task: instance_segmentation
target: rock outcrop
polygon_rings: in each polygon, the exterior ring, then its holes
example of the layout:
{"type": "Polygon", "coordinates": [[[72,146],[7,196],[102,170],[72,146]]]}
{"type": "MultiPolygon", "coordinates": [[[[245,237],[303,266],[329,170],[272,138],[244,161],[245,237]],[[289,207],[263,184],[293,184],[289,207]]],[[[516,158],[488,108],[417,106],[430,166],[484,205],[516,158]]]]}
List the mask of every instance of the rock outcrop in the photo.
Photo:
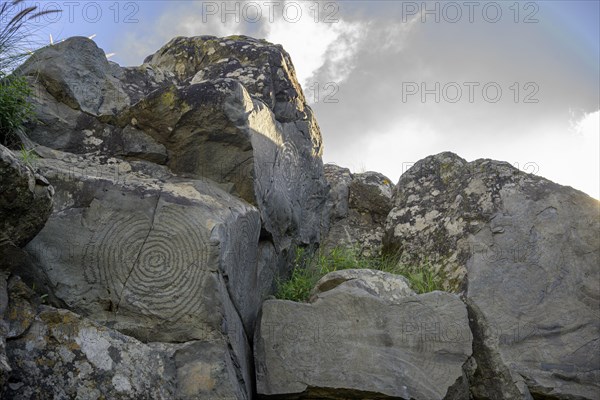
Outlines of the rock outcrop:
{"type": "Polygon", "coordinates": [[[321,159],[322,145],[320,130],[298,84],[290,58],[282,47],[247,37],[225,38],[202,36],[174,39],[153,55],[141,67],[123,68],[109,62],[92,41],[84,38],[71,38],[62,43],[41,50],[19,69],[19,73],[29,77],[38,96],[35,100],[39,123],[33,126],[29,135],[35,142],[51,148],[78,154],[94,153],[134,160],[145,160],[166,166],[176,174],[193,178],[204,177],[227,186],[227,190],[258,206],[265,230],[272,238],[278,253],[289,251],[296,244],[311,245],[319,241],[322,206],[326,199],[326,186],[321,159]],[[79,70],[90,71],[82,75],[79,70]]]}
{"type": "Polygon", "coordinates": [[[330,190],[326,207],[326,217],[322,245],[326,251],[338,246],[355,248],[361,254],[374,256],[381,254],[382,240],[386,218],[393,206],[392,195],[394,186],[388,178],[381,174],[374,172],[351,174],[349,170],[333,164],[325,164],[325,176],[330,186],[330,190]]]}
{"type": "Polygon", "coordinates": [[[571,399],[576,398],[595,399],[600,391],[600,353],[598,349],[600,294],[600,240],[598,236],[600,226],[598,201],[574,189],[557,185],[543,178],[521,172],[507,163],[489,160],[466,161],[452,153],[442,153],[419,161],[401,177],[395,191],[394,206],[387,219],[384,246],[387,251],[401,253],[402,261],[422,265],[427,259],[435,269],[446,271],[448,289],[463,292],[467,302],[475,336],[475,357],[478,367],[471,378],[472,392],[476,399],[503,398],[499,393],[530,393],[535,398],[571,399]]]}
{"type": "Polygon", "coordinates": [[[109,61],[92,40],[76,37],[42,49],[16,71],[31,83],[37,119],[22,138],[28,154],[37,154],[34,167],[0,145],[0,398],[164,399],[435,399],[454,400],[513,399],[596,400],[600,391],[600,236],[599,203],[585,194],[521,172],[506,163],[489,160],[466,161],[449,152],[419,160],[395,185],[375,171],[352,175],[347,169],[321,163],[322,143],[318,125],[298,83],[290,57],[280,46],[243,36],[222,38],[204,36],[173,39],[138,67],[123,68],[109,61]],[[395,256],[414,270],[428,268],[443,277],[445,290],[416,295],[405,277],[372,270],[338,270],[320,278],[306,303],[270,299],[278,279],[289,274],[296,248],[303,247],[310,253],[317,248],[353,247],[360,255],[395,256]]]}
{"type": "Polygon", "coordinates": [[[53,188],[44,177],[36,173],[10,150],[0,144],[0,247],[9,243],[14,246],[21,247],[30,241],[42,228],[52,210],[52,199],[54,192],[53,188]]]}
{"type": "MultiPolygon", "coordinates": [[[[107,328],[93,337],[103,343],[116,332],[136,344],[118,347],[132,362],[156,350],[176,372],[164,392],[141,391],[111,392],[102,379],[93,387],[82,381],[70,381],[75,388],[85,385],[105,397],[207,398],[211,396],[241,399],[252,398],[253,382],[251,343],[255,324],[263,299],[273,292],[276,277],[285,273],[296,245],[315,246],[320,239],[320,224],[327,191],[321,159],[322,147],[319,127],[304,98],[288,54],[279,46],[247,37],[224,38],[206,37],[175,38],[139,67],[123,68],[107,60],[103,51],[87,38],[72,38],[40,50],[16,71],[32,84],[37,121],[29,126],[27,143],[41,156],[36,166],[57,188],[52,215],[40,233],[30,242],[16,272],[38,288],[54,306],[68,309],[80,330],[92,323],[107,328]]],[[[51,374],[50,370],[26,370],[22,366],[31,361],[21,350],[46,334],[27,333],[27,337],[11,339],[7,349],[14,378],[24,383],[10,395],[25,398],[43,385],[64,382],[59,375],[40,380],[36,374],[51,374]]],[[[44,331],[52,330],[45,318],[67,310],[34,310],[44,331]]],[[[135,379],[151,380],[157,363],[138,378],[121,372],[133,386],[135,379]]],[[[58,347],[45,347],[30,357],[45,357],[41,352],[62,352],[58,347]]],[[[76,335],[65,339],[68,346],[77,341],[76,335]]],[[[54,354],[44,362],[55,366],[54,354]]],[[[38,231],[28,234],[23,244],[38,231]]]]}
{"type": "Polygon", "coordinates": [[[184,343],[144,343],[120,332],[63,309],[40,305],[40,299],[14,275],[8,282],[10,302],[4,322],[8,328],[8,358],[13,368],[10,377],[10,381],[0,389],[0,398],[15,399],[48,398],[107,399],[242,399],[248,396],[236,380],[230,381],[229,377],[236,376],[237,368],[226,348],[214,345],[216,341],[201,340],[184,343]]]}
{"type": "Polygon", "coordinates": [[[338,276],[324,277],[315,299],[309,304],[280,300],[267,300],[263,305],[262,316],[255,340],[255,356],[258,393],[266,398],[373,399],[397,398],[408,399],[469,399],[463,366],[471,354],[471,340],[466,307],[456,295],[440,292],[415,295],[404,283],[394,284],[399,278],[381,273],[353,271],[351,279],[343,280],[338,276]]]}
{"type": "Polygon", "coordinates": [[[6,355],[6,339],[10,332],[10,328],[3,320],[8,307],[7,279],[24,254],[20,248],[26,244],[42,229],[52,210],[54,189],[44,177],[36,172],[9,149],[0,144],[0,391],[11,373],[11,367],[6,355]]]}
{"type": "Polygon", "coordinates": [[[175,393],[174,367],[165,355],[132,338],[83,318],[69,311],[36,304],[36,296],[15,276],[9,280],[9,291],[10,303],[6,318],[10,328],[8,334],[8,357],[13,367],[9,382],[0,392],[1,398],[20,399],[43,398],[79,398],[84,399],[111,398],[130,399],[141,398],[172,399],[175,393]]]}

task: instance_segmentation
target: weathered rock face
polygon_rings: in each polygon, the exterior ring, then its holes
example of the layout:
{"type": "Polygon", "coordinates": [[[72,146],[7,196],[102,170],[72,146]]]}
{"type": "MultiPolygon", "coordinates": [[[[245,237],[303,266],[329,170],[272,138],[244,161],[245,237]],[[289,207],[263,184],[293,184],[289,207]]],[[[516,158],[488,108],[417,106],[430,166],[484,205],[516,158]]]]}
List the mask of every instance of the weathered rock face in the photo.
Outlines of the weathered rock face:
{"type": "Polygon", "coordinates": [[[7,362],[10,381],[0,388],[0,398],[21,399],[39,398],[128,399],[245,399],[249,397],[244,386],[240,384],[238,360],[232,358],[225,339],[228,330],[233,337],[241,331],[239,326],[223,326],[221,336],[216,332],[210,339],[180,343],[144,343],[110,328],[98,324],[69,311],[40,305],[41,299],[14,274],[8,281],[1,281],[8,289],[6,309],[2,324],[7,335],[7,362]]]}
{"type": "Polygon", "coordinates": [[[254,278],[258,275],[258,246],[260,230],[260,217],[256,209],[206,181],[175,178],[164,171],[160,179],[146,175],[142,169],[135,171],[130,163],[113,159],[104,164],[94,156],[80,157],[38,148],[47,158],[39,160],[38,166],[55,185],[57,191],[54,212],[44,228],[26,248],[54,296],[68,308],[143,341],[186,342],[197,340],[206,341],[233,360],[243,388],[241,398],[247,398],[251,390],[249,347],[246,329],[252,332],[254,321],[262,300],[260,283],[254,278]]]}
{"type": "Polygon", "coordinates": [[[15,275],[8,280],[8,304],[3,322],[7,327],[7,356],[12,369],[9,383],[0,388],[0,397],[14,399],[49,398],[75,398],[96,399],[102,397],[120,399],[149,398],[166,399],[172,398],[175,392],[173,368],[166,357],[134,339],[85,319],[71,312],[44,306],[39,307],[39,298],[15,275]]]}
{"type": "Polygon", "coordinates": [[[328,163],[325,167],[325,175],[330,188],[326,209],[326,218],[324,230],[323,246],[326,250],[338,246],[353,247],[358,248],[359,252],[369,255],[375,255],[380,254],[381,250],[385,219],[392,208],[392,201],[393,185],[390,180],[381,174],[374,172],[368,172],[357,174],[351,174],[349,170],[328,163]]]}
{"type": "MultiPolygon", "coordinates": [[[[247,283],[245,275],[255,275],[260,222],[257,210],[205,181],[170,178],[157,179],[132,170],[132,164],[114,159],[105,164],[92,157],[87,158],[71,156],[65,153],[62,159],[41,159],[37,166],[54,182],[57,192],[54,212],[44,228],[26,248],[50,280],[53,293],[71,309],[101,320],[106,311],[108,320],[122,321],[125,325],[116,324],[120,329],[129,330],[128,314],[150,317],[151,321],[145,322],[143,317],[130,329],[143,331],[158,340],[190,340],[201,333],[184,330],[177,322],[197,327],[198,323],[191,314],[204,319],[203,315],[213,314],[215,304],[205,304],[203,296],[217,300],[218,279],[226,279],[235,298],[244,291],[236,286],[247,283]]],[[[238,307],[249,307],[249,300],[237,298],[238,307]]]]}
{"type": "Polygon", "coordinates": [[[25,253],[19,248],[26,244],[42,229],[52,210],[52,205],[54,189],[43,176],[34,172],[31,167],[22,162],[12,151],[0,144],[0,391],[8,379],[12,370],[6,355],[6,340],[12,328],[3,320],[8,307],[7,279],[23,257],[25,253]]]}
{"type": "Polygon", "coordinates": [[[11,371],[11,369],[6,354],[6,336],[8,332],[8,325],[5,323],[4,318],[5,313],[8,306],[8,296],[6,279],[8,278],[8,273],[0,269],[0,391],[4,386],[11,371]]]}
{"type": "MultiPolygon", "coordinates": [[[[21,247],[31,240],[42,228],[52,209],[52,197],[55,191],[45,178],[38,174],[34,173],[32,169],[19,160],[15,154],[4,146],[0,145],[0,247],[4,246],[3,241],[9,243],[14,246],[21,247]]],[[[0,261],[0,269],[4,262],[0,261]]]]}
{"type": "Polygon", "coordinates": [[[449,289],[463,289],[468,302],[477,344],[474,357],[479,366],[472,379],[472,390],[476,398],[500,398],[497,393],[521,393],[528,390],[536,398],[577,398],[596,399],[600,389],[600,353],[598,349],[600,293],[598,202],[583,193],[519,171],[506,163],[488,160],[478,160],[470,163],[451,153],[444,153],[421,160],[402,176],[396,189],[394,208],[388,216],[384,244],[387,251],[399,251],[404,261],[419,264],[427,258],[433,266],[447,272],[449,289]]]}
{"type": "Polygon", "coordinates": [[[406,278],[400,275],[395,275],[380,271],[367,269],[347,269],[329,273],[320,279],[316,284],[312,291],[310,301],[314,302],[319,294],[333,289],[341,285],[345,287],[357,287],[361,290],[369,293],[383,300],[393,302],[399,300],[403,297],[415,294],[406,278]]]}
{"type": "MultiPolygon", "coordinates": [[[[181,81],[192,79],[193,83],[222,78],[232,78],[241,82],[252,96],[261,100],[273,111],[278,121],[285,122],[312,119],[312,112],[307,105],[301,88],[295,75],[295,71],[289,55],[280,45],[274,45],[268,42],[244,36],[217,38],[213,36],[179,37],[172,40],[156,53],[146,58],[145,63],[173,74],[181,81]]],[[[321,147],[321,139],[316,130],[311,137],[317,147],[321,147]]]]}
{"type": "Polygon", "coordinates": [[[76,110],[92,116],[112,116],[130,104],[130,99],[123,89],[120,79],[122,74],[117,65],[108,61],[103,51],[97,47],[93,41],[82,38],[73,38],[56,45],[48,46],[39,51],[19,68],[19,73],[25,75],[33,75],[56,101],[76,110]]]}
{"type": "MultiPolygon", "coordinates": [[[[252,352],[249,347],[262,300],[273,291],[275,278],[287,269],[286,261],[296,245],[315,245],[319,240],[321,215],[327,189],[323,174],[320,131],[295,76],[289,56],[281,47],[246,37],[225,38],[201,37],[174,39],[139,67],[123,68],[109,61],[91,40],[76,37],[40,50],[17,71],[31,82],[38,121],[29,127],[28,135],[41,158],[37,166],[57,188],[53,213],[44,229],[25,247],[30,258],[19,263],[19,273],[48,290],[48,300],[108,328],[152,344],[174,366],[176,395],[186,399],[216,397],[246,399],[252,396],[252,352]]],[[[40,334],[17,343],[11,339],[12,365],[28,359],[18,349],[44,337],[40,334]]],[[[25,369],[12,369],[26,385],[41,381],[25,369]]],[[[103,396],[128,398],[129,394],[116,394],[98,385],[97,389],[103,396]]],[[[62,383],[59,374],[43,382],[62,383]]],[[[169,397],[169,388],[155,396],[169,397]]],[[[87,383],[71,382],[76,387],[87,383]]]]}
{"type": "Polygon", "coordinates": [[[469,399],[468,387],[464,385],[463,365],[471,354],[471,341],[466,308],[457,296],[441,292],[415,295],[403,283],[393,284],[397,279],[391,276],[384,279],[370,271],[351,271],[352,279],[343,280],[338,276],[324,277],[315,300],[309,304],[278,300],[267,300],[263,306],[263,313],[255,338],[255,359],[258,394],[266,398],[347,399],[379,399],[390,398],[413,399],[469,399]]]}
{"type": "Polygon", "coordinates": [[[323,200],[324,182],[320,165],[314,162],[318,156],[311,145],[307,145],[306,138],[311,129],[304,121],[285,123],[278,122],[273,114],[262,102],[252,99],[244,87],[236,80],[227,78],[205,81],[178,89],[170,87],[157,91],[131,108],[127,114],[126,121],[136,121],[137,128],[151,135],[156,141],[165,145],[170,155],[167,166],[176,173],[187,176],[205,176],[215,181],[231,185],[232,192],[258,207],[266,230],[271,233],[277,249],[288,249],[293,238],[307,244],[318,241],[318,224],[323,200]]]}
{"type": "Polygon", "coordinates": [[[230,191],[259,207],[265,230],[272,236],[278,252],[286,251],[294,244],[313,244],[319,240],[321,213],[326,194],[321,160],[322,147],[320,131],[311,110],[306,103],[288,55],[281,47],[247,37],[225,38],[175,38],[139,67],[123,68],[108,62],[93,42],[84,38],[73,38],[43,50],[18,70],[30,77],[36,93],[37,113],[41,123],[32,128],[30,135],[34,141],[47,147],[79,154],[94,153],[134,160],[146,160],[166,165],[176,174],[192,177],[206,177],[229,186],[230,191]],[[81,69],[90,72],[84,76],[75,72],[81,69]],[[43,70],[43,79],[34,79],[43,70]]]}

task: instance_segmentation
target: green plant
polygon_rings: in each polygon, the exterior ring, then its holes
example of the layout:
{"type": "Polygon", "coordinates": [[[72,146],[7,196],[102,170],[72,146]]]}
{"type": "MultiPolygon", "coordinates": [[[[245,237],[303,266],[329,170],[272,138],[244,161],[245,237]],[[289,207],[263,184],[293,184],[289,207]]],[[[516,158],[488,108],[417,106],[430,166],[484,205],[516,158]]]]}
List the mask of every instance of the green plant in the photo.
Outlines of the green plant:
{"type": "Polygon", "coordinates": [[[6,74],[15,66],[19,64],[27,57],[31,54],[31,50],[25,50],[24,45],[30,41],[33,36],[33,32],[36,28],[36,20],[45,15],[61,12],[55,9],[38,11],[37,5],[27,6],[23,0],[16,0],[4,1],[0,0],[0,72],[6,74]]]}
{"type": "Polygon", "coordinates": [[[27,150],[22,144],[21,148],[20,155],[21,160],[27,165],[34,169],[35,165],[35,164],[39,157],[38,156],[33,149],[27,150]]]}
{"type": "Polygon", "coordinates": [[[10,75],[14,68],[33,52],[25,49],[25,45],[31,46],[31,42],[36,25],[36,20],[45,15],[60,12],[60,10],[50,10],[38,11],[37,5],[27,6],[23,0],[0,1],[0,143],[11,147],[19,142],[18,135],[23,128],[24,123],[33,116],[33,109],[28,99],[32,94],[28,83],[24,77],[10,75]]]}
{"type": "Polygon", "coordinates": [[[355,248],[337,247],[329,251],[319,251],[310,257],[302,247],[297,251],[292,268],[291,276],[286,280],[280,280],[276,283],[278,288],[276,298],[297,301],[307,301],[313,288],[319,279],[330,272],[347,269],[373,269],[395,274],[402,275],[407,278],[413,290],[418,293],[424,293],[442,289],[445,278],[443,273],[435,271],[428,261],[419,267],[406,265],[399,262],[397,257],[390,255],[369,256],[363,255],[355,248]]]}
{"type": "Polygon", "coordinates": [[[318,280],[318,275],[313,269],[308,261],[308,256],[306,250],[303,248],[297,248],[295,255],[290,278],[286,280],[277,279],[277,290],[276,297],[281,299],[299,301],[299,299],[308,299],[310,292],[318,280]]]}
{"type": "Polygon", "coordinates": [[[27,100],[32,93],[27,81],[24,77],[16,76],[13,75],[4,77],[0,71],[0,143],[6,145],[11,146],[18,141],[18,135],[22,130],[25,123],[33,117],[33,105],[27,100]]]}

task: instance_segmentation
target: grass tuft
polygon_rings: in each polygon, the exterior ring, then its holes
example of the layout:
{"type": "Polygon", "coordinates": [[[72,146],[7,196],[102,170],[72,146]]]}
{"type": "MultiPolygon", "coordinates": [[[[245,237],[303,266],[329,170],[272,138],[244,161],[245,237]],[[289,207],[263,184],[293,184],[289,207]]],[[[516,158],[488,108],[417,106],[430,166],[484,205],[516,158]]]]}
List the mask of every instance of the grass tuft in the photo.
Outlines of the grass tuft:
{"type": "Polygon", "coordinates": [[[436,273],[428,262],[418,267],[401,264],[396,257],[387,255],[373,257],[361,255],[355,248],[337,247],[328,252],[320,251],[311,256],[302,248],[298,248],[293,264],[291,276],[286,280],[278,280],[276,298],[301,302],[306,302],[309,298],[311,291],[320,278],[331,272],[347,269],[373,269],[403,276],[407,278],[413,290],[420,294],[442,289],[446,277],[441,273],[436,273]]]}

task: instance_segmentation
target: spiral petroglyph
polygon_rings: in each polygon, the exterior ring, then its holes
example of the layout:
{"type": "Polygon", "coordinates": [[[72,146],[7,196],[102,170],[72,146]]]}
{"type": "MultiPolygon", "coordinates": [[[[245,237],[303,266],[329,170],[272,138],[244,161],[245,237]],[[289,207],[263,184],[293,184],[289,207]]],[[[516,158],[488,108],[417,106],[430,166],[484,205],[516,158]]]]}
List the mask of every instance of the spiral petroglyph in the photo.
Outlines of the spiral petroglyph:
{"type": "Polygon", "coordinates": [[[288,194],[293,191],[297,184],[300,177],[300,173],[299,169],[300,163],[298,150],[294,143],[286,141],[278,152],[278,165],[281,176],[283,180],[284,186],[288,192],[288,194]]]}
{"type": "Polygon", "coordinates": [[[114,213],[101,225],[86,248],[85,267],[85,277],[88,283],[98,285],[106,289],[117,308],[122,307],[148,312],[174,321],[200,307],[203,297],[194,295],[201,290],[205,278],[209,260],[208,239],[204,230],[194,225],[194,218],[179,207],[164,207],[155,209],[154,218],[141,213],[126,215],[114,213]]]}

